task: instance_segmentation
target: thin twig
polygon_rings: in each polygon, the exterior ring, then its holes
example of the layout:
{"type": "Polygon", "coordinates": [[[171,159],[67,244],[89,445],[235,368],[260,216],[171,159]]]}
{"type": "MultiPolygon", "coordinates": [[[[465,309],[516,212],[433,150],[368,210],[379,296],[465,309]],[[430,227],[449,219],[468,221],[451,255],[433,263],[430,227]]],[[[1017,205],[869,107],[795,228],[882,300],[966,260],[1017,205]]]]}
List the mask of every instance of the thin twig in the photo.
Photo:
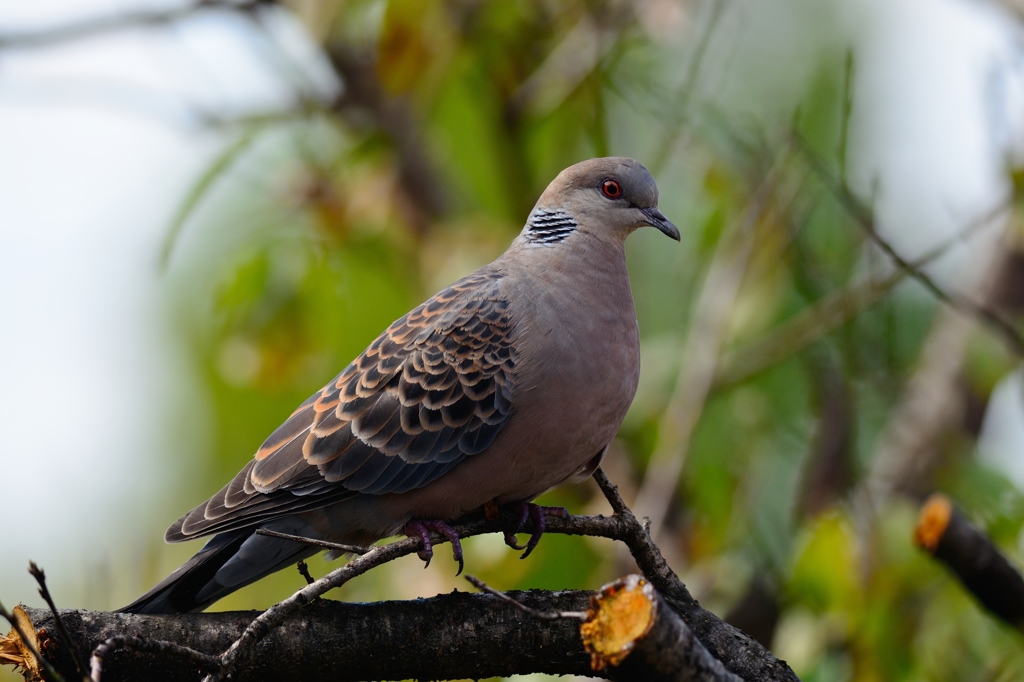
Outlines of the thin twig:
{"type": "Polygon", "coordinates": [[[611,507],[614,513],[618,516],[632,515],[631,511],[620,494],[617,486],[610,480],[605,472],[600,467],[594,471],[593,477],[599,488],[611,507]]]}
{"type": "Polygon", "coordinates": [[[297,569],[300,574],[306,581],[307,585],[312,584],[315,580],[310,573],[308,566],[305,561],[301,560],[297,562],[297,569]]]}
{"type": "Polygon", "coordinates": [[[39,586],[39,592],[48,606],[54,618],[55,624],[62,638],[68,643],[78,676],[83,679],[87,678],[85,664],[80,650],[67,628],[46,585],[45,572],[33,561],[29,561],[29,571],[39,586]]]}
{"type": "Polygon", "coordinates": [[[1014,325],[995,312],[965,297],[947,292],[928,275],[898,253],[893,246],[878,233],[873,213],[847,186],[835,178],[824,162],[798,133],[793,132],[792,137],[814,171],[859,225],[871,241],[902,270],[921,284],[940,301],[963,313],[979,319],[998,332],[1007,344],[1016,355],[1024,357],[1024,339],[1014,325]]]}
{"type": "Polygon", "coordinates": [[[283,533],[263,528],[260,528],[255,531],[256,534],[293,541],[351,554],[362,555],[366,554],[372,550],[370,548],[354,545],[340,543],[336,543],[308,537],[283,533]]]}
{"type": "MultiPolygon", "coordinates": [[[[690,61],[688,70],[683,83],[673,98],[673,102],[670,108],[677,115],[686,112],[702,68],[704,59],[719,21],[724,13],[727,0],[711,0],[707,4],[711,6],[710,10],[711,14],[690,61]]],[[[665,166],[676,146],[677,141],[681,133],[679,121],[675,123],[658,147],[650,167],[656,176],[665,166]]]]}
{"type": "Polygon", "coordinates": [[[623,500],[616,486],[602,469],[598,468],[593,475],[593,478],[615,512],[614,518],[622,524],[622,533],[616,538],[626,544],[638,566],[655,587],[672,605],[679,613],[685,613],[694,608],[702,610],[683,583],[669,566],[649,531],[649,519],[645,517],[645,524],[641,524],[623,500]]]}
{"type": "MultiPolygon", "coordinates": [[[[919,352],[914,372],[908,381],[898,404],[891,410],[887,423],[878,438],[878,443],[868,471],[850,498],[855,501],[862,538],[870,531],[870,523],[894,494],[917,499],[933,489],[933,478],[941,467],[950,462],[950,437],[957,431],[975,439],[980,423],[968,417],[977,407],[971,388],[964,381],[970,343],[983,321],[948,306],[941,308],[919,352]]],[[[997,300],[998,292],[1016,286],[1014,274],[1021,252],[1008,240],[986,245],[985,253],[978,258],[980,275],[969,284],[968,295],[975,300],[988,301],[997,300]]]]}
{"type": "MultiPolygon", "coordinates": [[[[528,111],[533,117],[542,117],[557,107],[589,76],[598,69],[602,61],[613,49],[616,37],[621,35],[621,23],[616,26],[615,21],[606,19],[600,22],[593,16],[587,14],[573,27],[565,32],[561,40],[540,64],[509,97],[508,112],[516,118],[528,111]]],[[[621,22],[626,20],[623,16],[621,22]]]]}
{"type": "MultiPolygon", "coordinates": [[[[715,378],[714,390],[723,390],[741,384],[802,350],[879,302],[910,274],[908,270],[896,268],[884,276],[872,275],[823,297],[761,337],[737,349],[732,349],[723,354],[719,371],[715,378]]],[[[961,230],[938,244],[912,263],[912,267],[919,270],[931,264],[958,243],[964,242],[980,229],[992,225],[995,220],[1010,209],[1009,203],[1002,202],[994,208],[983,213],[961,230]]]]}
{"type": "Polygon", "coordinates": [[[644,574],[665,597],[676,600],[675,605],[680,608],[696,606],[697,602],[669,566],[649,531],[650,519],[645,517],[645,524],[641,524],[622,498],[617,487],[599,467],[593,474],[593,478],[615,512],[615,518],[620,520],[624,527],[622,535],[618,538],[625,543],[644,574]]]}
{"type": "Polygon", "coordinates": [[[843,90],[838,149],[837,154],[841,182],[846,185],[849,135],[849,126],[853,105],[852,90],[854,75],[854,56],[852,48],[847,47],[844,62],[843,90]]]}
{"type": "Polygon", "coordinates": [[[565,619],[573,619],[585,622],[588,616],[586,612],[568,611],[542,611],[527,606],[504,593],[489,586],[481,580],[472,575],[466,574],[465,579],[481,591],[494,596],[536,619],[549,621],[565,619]]]}
{"type": "Polygon", "coordinates": [[[791,152],[788,146],[778,155],[757,186],[741,221],[727,234],[722,237],[704,280],[699,299],[693,312],[676,382],[658,423],[655,447],[637,497],[638,514],[651,518],[652,537],[659,537],[682,472],[692,439],[714,381],[722,348],[755,241],[755,228],[769,209],[776,188],[782,179],[791,152]]]}
{"type": "Polygon", "coordinates": [[[167,654],[193,662],[207,670],[216,670],[219,664],[217,657],[171,642],[132,636],[118,636],[109,638],[94,648],[91,659],[91,678],[91,682],[101,682],[104,658],[117,649],[127,649],[160,655],[167,654]]]}
{"type": "Polygon", "coordinates": [[[63,682],[63,678],[48,660],[44,658],[36,648],[13,614],[10,612],[0,602],[0,615],[9,622],[12,627],[17,633],[24,645],[46,672],[48,676],[57,682],[63,682]]]}

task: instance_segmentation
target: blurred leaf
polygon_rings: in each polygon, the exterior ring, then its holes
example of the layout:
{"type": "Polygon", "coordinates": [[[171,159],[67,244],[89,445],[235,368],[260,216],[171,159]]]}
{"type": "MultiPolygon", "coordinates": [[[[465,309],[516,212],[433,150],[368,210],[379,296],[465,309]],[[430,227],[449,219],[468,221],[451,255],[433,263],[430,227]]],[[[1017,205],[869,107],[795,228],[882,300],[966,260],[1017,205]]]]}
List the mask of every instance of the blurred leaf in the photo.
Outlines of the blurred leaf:
{"type": "Polygon", "coordinates": [[[858,589],[856,576],[855,539],[853,531],[847,520],[837,513],[820,515],[811,525],[805,528],[798,541],[794,563],[787,590],[791,597],[819,612],[848,610],[857,606],[858,589]]]}
{"type": "Polygon", "coordinates": [[[964,371],[965,378],[969,383],[972,390],[983,400],[987,401],[998,384],[1018,366],[1019,359],[999,337],[988,333],[978,333],[973,336],[968,347],[964,371]]]}
{"type": "MultiPolygon", "coordinates": [[[[165,240],[160,263],[165,267],[172,253],[183,260],[177,331],[203,384],[203,410],[213,429],[210,466],[189,483],[196,499],[219,488],[291,410],[355,357],[386,325],[443,285],[491,259],[516,235],[539,193],[564,166],[597,153],[633,155],[657,172],[662,210],[683,229],[682,244],[668,244],[654,231],[641,230],[628,241],[627,258],[642,340],[642,384],[611,455],[627,490],[650,456],[665,405],[675,386],[694,305],[715,247],[747,215],[767,169],[775,167],[795,127],[839,178],[863,150],[846,148],[858,54],[839,5],[800,0],[777,3],[436,2],[356,0],[302,13],[327,47],[376,55],[364,75],[382,99],[358,98],[289,123],[247,127],[204,171],[180,205],[165,240]],[[423,159],[451,204],[418,225],[406,183],[410,160],[423,159]],[[213,249],[180,247],[184,225],[200,220],[213,249]],[[220,181],[259,170],[258,191],[218,192],[220,181]],[[382,124],[401,111],[400,131],[382,124]]],[[[740,294],[729,310],[731,347],[715,361],[718,380],[694,431],[668,522],[667,554],[683,557],[684,578],[714,601],[739,592],[748,575],[766,575],[782,584],[782,618],[772,646],[794,659],[804,680],[933,680],[1016,679],[1024,654],[942,572],[907,541],[914,509],[898,501],[854,526],[840,486],[822,503],[826,511],[806,519],[794,502],[815,454],[815,433],[828,425],[827,402],[821,398],[822,372],[838,373],[848,397],[844,456],[852,478],[868,468],[929,333],[937,304],[898,273],[876,267],[845,207],[799,163],[787,157],[779,181],[765,197],[740,294]]],[[[467,563],[496,587],[596,587],[620,569],[607,542],[548,536],[526,562],[496,539],[467,542],[467,563]]],[[[948,490],[1015,557],[1024,523],[1023,498],[1004,474],[970,461],[975,444],[964,435],[943,444],[951,458],[934,483],[948,490]]],[[[341,590],[345,599],[384,599],[462,588],[444,563],[424,569],[411,561],[384,568],[341,590]]],[[[965,378],[978,397],[986,397],[1013,364],[988,336],[979,336],[970,349],[965,378]]],[[[283,571],[221,603],[220,608],[262,606],[302,585],[294,571],[283,571]]],[[[553,490],[550,502],[580,513],[598,505],[587,485],[553,490]]],[[[332,567],[317,559],[316,575],[332,567]]]]}
{"type": "Polygon", "coordinates": [[[222,178],[232,165],[252,144],[263,129],[254,125],[243,132],[217,156],[200,176],[181,203],[168,228],[160,253],[159,264],[161,269],[167,268],[175,245],[184,226],[196,208],[218,180],[222,178]]]}
{"type": "Polygon", "coordinates": [[[864,312],[879,301],[906,277],[903,272],[896,272],[887,277],[854,283],[816,302],[757,340],[735,349],[731,349],[723,359],[716,384],[723,388],[742,383],[761,372],[776,366],[792,355],[801,351],[864,312]]]}

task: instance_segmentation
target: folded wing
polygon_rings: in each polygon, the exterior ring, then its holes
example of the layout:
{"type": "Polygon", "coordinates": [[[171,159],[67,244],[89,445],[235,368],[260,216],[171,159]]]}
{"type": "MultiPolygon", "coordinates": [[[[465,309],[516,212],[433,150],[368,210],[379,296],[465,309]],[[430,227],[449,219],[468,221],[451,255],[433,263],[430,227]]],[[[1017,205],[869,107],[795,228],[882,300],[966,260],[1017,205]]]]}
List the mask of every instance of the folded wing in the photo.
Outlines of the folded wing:
{"type": "Polygon", "coordinates": [[[429,484],[466,458],[487,449],[510,416],[515,359],[507,302],[499,294],[500,271],[482,270],[460,280],[395,322],[332,381],[302,404],[266,441],[239,474],[211,499],[185,515],[166,532],[169,542],[256,525],[272,517],[318,508],[360,494],[400,493],[429,484]]]}

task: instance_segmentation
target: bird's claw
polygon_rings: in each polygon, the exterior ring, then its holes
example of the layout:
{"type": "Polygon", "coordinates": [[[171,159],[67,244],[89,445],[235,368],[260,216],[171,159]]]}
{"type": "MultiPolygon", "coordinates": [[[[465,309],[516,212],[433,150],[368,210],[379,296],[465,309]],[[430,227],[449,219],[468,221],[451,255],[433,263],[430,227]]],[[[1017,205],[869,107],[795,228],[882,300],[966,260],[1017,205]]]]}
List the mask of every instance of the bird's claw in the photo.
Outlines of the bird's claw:
{"type": "Polygon", "coordinates": [[[525,545],[519,545],[516,535],[521,531],[530,515],[530,508],[536,506],[529,503],[519,502],[512,505],[513,510],[518,514],[516,525],[512,528],[505,531],[504,540],[509,547],[517,551],[526,549],[525,545]]]}
{"type": "Polygon", "coordinates": [[[425,562],[424,568],[428,567],[433,556],[433,544],[430,537],[430,531],[435,532],[443,536],[452,544],[454,560],[458,562],[459,567],[456,576],[460,575],[464,568],[464,558],[459,535],[454,528],[440,520],[414,520],[406,523],[405,530],[406,536],[419,538],[422,543],[422,549],[417,552],[418,557],[425,562]]]}
{"type": "Polygon", "coordinates": [[[568,511],[563,507],[542,506],[524,502],[515,503],[514,509],[518,514],[516,527],[505,532],[505,543],[511,548],[517,550],[525,550],[519,559],[524,559],[529,556],[538,544],[546,528],[546,516],[550,515],[565,519],[569,516],[568,511]],[[521,531],[526,524],[527,518],[533,522],[533,531],[526,545],[519,545],[516,535],[521,531]]]}

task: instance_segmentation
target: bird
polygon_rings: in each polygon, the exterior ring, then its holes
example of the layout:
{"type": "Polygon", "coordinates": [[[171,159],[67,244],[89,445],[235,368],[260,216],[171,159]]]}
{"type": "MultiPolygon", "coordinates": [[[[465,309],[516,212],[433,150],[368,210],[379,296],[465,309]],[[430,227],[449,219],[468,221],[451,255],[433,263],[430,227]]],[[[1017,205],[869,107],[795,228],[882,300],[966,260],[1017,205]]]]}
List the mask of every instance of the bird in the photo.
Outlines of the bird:
{"type": "MultiPolygon", "coordinates": [[[[167,543],[212,536],[194,557],[120,612],[162,614],[201,611],[231,592],[323,550],[309,544],[256,533],[258,529],[361,546],[403,533],[424,540],[420,556],[430,562],[430,530],[446,535],[462,568],[461,547],[451,522],[490,505],[511,505],[520,512],[519,531],[529,516],[536,522],[524,558],[539,541],[548,509],[531,501],[569,479],[582,480],[596,470],[635,395],[640,376],[639,331],[626,266],[625,239],[638,228],[649,226],[680,242],[680,230],[659,211],[657,183],[642,164],[625,156],[584,160],[561,171],[540,196],[519,235],[500,257],[440,291],[391,325],[331,381],[300,405],[266,440],[240,472],[216,494],[181,517],[165,533],[167,543]]],[[[518,550],[513,532],[505,540],[518,550]]]]}

